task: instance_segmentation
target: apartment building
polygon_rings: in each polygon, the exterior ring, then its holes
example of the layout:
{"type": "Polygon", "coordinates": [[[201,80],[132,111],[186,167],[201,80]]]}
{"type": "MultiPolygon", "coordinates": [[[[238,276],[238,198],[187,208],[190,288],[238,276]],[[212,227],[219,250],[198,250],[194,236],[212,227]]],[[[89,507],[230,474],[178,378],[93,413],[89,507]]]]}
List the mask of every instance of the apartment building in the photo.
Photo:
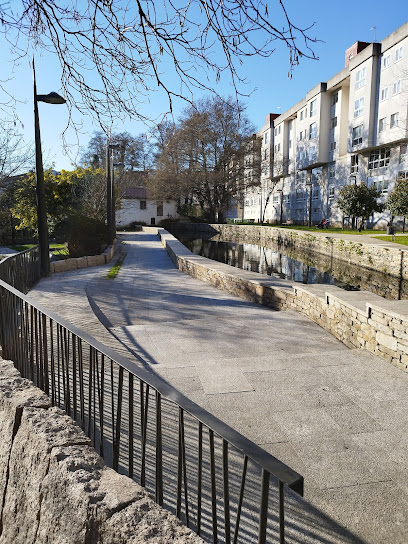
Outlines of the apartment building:
{"type": "MultiPolygon", "coordinates": [[[[398,177],[408,177],[408,118],[408,22],[379,43],[356,42],[345,53],[345,67],[327,82],[321,82],[308,92],[305,97],[283,114],[267,114],[265,126],[256,134],[262,141],[260,150],[262,167],[258,185],[245,195],[243,219],[276,223],[288,221],[303,224],[316,224],[322,217],[329,218],[332,224],[341,225],[346,220],[336,205],[339,189],[347,184],[364,182],[379,189],[384,200],[398,177]]],[[[385,213],[372,215],[368,226],[383,226],[389,216],[385,213]]]]}

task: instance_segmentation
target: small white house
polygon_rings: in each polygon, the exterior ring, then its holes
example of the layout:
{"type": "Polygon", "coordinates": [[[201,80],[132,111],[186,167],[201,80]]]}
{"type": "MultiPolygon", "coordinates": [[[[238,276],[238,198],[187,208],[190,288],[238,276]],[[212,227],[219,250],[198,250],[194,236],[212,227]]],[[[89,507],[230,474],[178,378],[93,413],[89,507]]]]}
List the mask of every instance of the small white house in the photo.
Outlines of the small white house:
{"type": "Polygon", "coordinates": [[[116,211],[116,224],[118,228],[123,227],[127,227],[134,223],[142,222],[148,225],[155,225],[164,219],[175,218],[180,217],[177,211],[177,201],[173,200],[169,201],[161,201],[149,198],[146,187],[129,187],[124,189],[121,201],[121,208],[116,211]]]}

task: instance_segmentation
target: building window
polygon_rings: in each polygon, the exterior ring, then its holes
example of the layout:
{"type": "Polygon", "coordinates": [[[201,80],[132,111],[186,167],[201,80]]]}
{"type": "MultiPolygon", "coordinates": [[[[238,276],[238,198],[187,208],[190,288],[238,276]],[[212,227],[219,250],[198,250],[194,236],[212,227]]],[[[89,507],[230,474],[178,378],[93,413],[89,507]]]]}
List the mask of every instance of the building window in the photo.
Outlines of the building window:
{"type": "Polygon", "coordinates": [[[390,128],[393,128],[398,126],[398,117],[399,113],[398,112],[391,115],[390,124],[390,128]]]}
{"type": "Polygon", "coordinates": [[[408,157],[408,144],[405,143],[400,145],[400,162],[401,162],[405,161],[408,157]]]}
{"type": "Polygon", "coordinates": [[[363,125],[356,126],[358,127],[353,128],[352,137],[352,145],[354,146],[362,144],[363,129],[363,125]]]}
{"type": "Polygon", "coordinates": [[[264,160],[268,159],[269,155],[269,150],[270,149],[266,148],[264,150],[264,160]]]}
{"type": "Polygon", "coordinates": [[[306,182],[306,178],[307,172],[304,170],[300,171],[298,171],[296,175],[296,179],[298,183],[304,183],[306,182]]]}
{"type": "Polygon", "coordinates": [[[303,131],[300,131],[299,138],[299,140],[303,140],[303,131]]]}
{"type": "Polygon", "coordinates": [[[389,165],[390,159],[390,148],[381,148],[370,153],[368,167],[369,170],[376,169],[389,165]]]}
{"type": "Polygon", "coordinates": [[[333,128],[337,127],[337,117],[333,117],[332,119],[331,117],[331,129],[335,129],[333,128]]]}
{"type": "Polygon", "coordinates": [[[312,200],[316,200],[315,201],[320,199],[320,188],[318,187],[313,187],[312,190],[312,200]]]}
{"type": "Polygon", "coordinates": [[[333,199],[335,196],[335,188],[336,187],[332,186],[330,188],[329,186],[329,191],[328,193],[329,199],[333,199]]]}
{"type": "Polygon", "coordinates": [[[266,132],[264,134],[264,143],[267,144],[269,140],[269,134],[270,133],[266,132]]]}
{"type": "Polygon", "coordinates": [[[408,171],[402,171],[398,172],[397,180],[398,179],[408,179],[408,171]]]}
{"type": "Polygon", "coordinates": [[[289,149],[289,151],[291,151],[292,145],[292,140],[289,139],[288,145],[289,149]]]}
{"type": "Polygon", "coordinates": [[[275,147],[275,153],[278,153],[280,150],[281,146],[280,142],[279,144],[276,144],[275,147]]]}
{"type": "Polygon", "coordinates": [[[330,151],[334,151],[336,148],[336,141],[332,141],[334,142],[330,142],[330,151]]]}
{"type": "Polygon", "coordinates": [[[279,194],[274,194],[273,196],[272,203],[275,204],[279,204],[279,194]]]}
{"type": "Polygon", "coordinates": [[[301,121],[307,117],[307,108],[306,108],[300,112],[300,119],[301,121]]]}
{"type": "Polygon", "coordinates": [[[317,114],[317,99],[313,100],[312,100],[310,104],[310,117],[311,117],[317,114]]]}
{"type": "Polygon", "coordinates": [[[320,167],[312,169],[311,174],[311,181],[315,183],[320,181],[322,177],[322,167],[320,167]]]}
{"type": "Polygon", "coordinates": [[[358,98],[360,99],[355,100],[354,114],[354,118],[356,118],[364,114],[364,97],[358,98]]]}
{"type": "Polygon", "coordinates": [[[309,139],[316,138],[317,136],[317,123],[312,123],[309,127],[309,139]]]}
{"type": "Polygon", "coordinates": [[[332,93],[332,97],[331,104],[334,105],[338,102],[338,94],[339,94],[337,90],[336,92],[332,93]]]}
{"type": "Polygon", "coordinates": [[[396,48],[395,55],[395,62],[397,62],[403,58],[403,46],[402,46],[397,49],[396,48]]]}
{"type": "Polygon", "coordinates": [[[350,173],[354,174],[358,172],[359,168],[358,167],[359,161],[359,157],[357,154],[351,156],[351,164],[350,173]]]}
{"type": "Polygon", "coordinates": [[[157,216],[160,217],[158,216],[163,216],[163,202],[161,201],[159,202],[157,202],[157,216]]]}
{"type": "Polygon", "coordinates": [[[140,201],[140,209],[142,210],[146,210],[146,201],[140,201]]]}
{"type": "Polygon", "coordinates": [[[390,55],[386,55],[388,56],[383,57],[382,62],[382,67],[383,69],[387,69],[390,65],[390,55]]]}
{"type": "Polygon", "coordinates": [[[285,193],[287,194],[283,194],[283,202],[287,204],[290,203],[290,193],[285,193]]]}
{"type": "Polygon", "coordinates": [[[371,185],[372,186],[378,191],[379,191],[384,194],[388,192],[388,180],[379,180],[373,179],[371,185]]]}
{"type": "Polygon", "coordinates": [[[268,165],[265,165],[264,168],[263,172],[266,177],[269,173],[269,169],[268,165]]]}
{"type": "Polygon", "coordinates": [[[297,191],[296,194],[296,202],[304,202],[306,199],[306,197],[303,191],[297,191]]]}
{"type": "Polygon", "coordinates": [[[335,162],[332,162],[328,164],[328,179],[334,179],[335,177],[335,162]]]}
{"type": "Polygon", "coordinates": [[[393,83],[393,93],[392,91],[393,96],[399,93],[400,93],[401,89],[401,80],[399,80],[393,83]]]}
{"type": "Polygon", "coordinates": [[[366,67],[365,67],[356,72],[355,89],[355,90],[359,89],[365,85],[366,75],[366,67]]]}
{"type": "Polygon", "coordinates": [[[386,118],[383,118],[379,120],[379,132],[383,132],[386,128],[386,118]]]}
{"type": "Polygon", "coordinates": [[[310,146],[309,151],[309,161],[315,161],[316,159],[316,146],[310,146]]]}
{"type": "Polygon", "coordinates": [[[383,101],[388,99],[388,86],[381,89],[381,95],[380,100],[383,101]]]}

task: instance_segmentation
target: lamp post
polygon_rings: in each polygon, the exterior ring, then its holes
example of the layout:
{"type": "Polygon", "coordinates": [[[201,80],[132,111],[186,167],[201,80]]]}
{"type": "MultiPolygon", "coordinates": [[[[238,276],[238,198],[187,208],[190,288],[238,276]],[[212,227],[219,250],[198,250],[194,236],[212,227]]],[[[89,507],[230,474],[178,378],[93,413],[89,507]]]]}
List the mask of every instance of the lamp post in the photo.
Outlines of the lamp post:
{"type": "Polygon", "coordinates": [[[33,83],[34,105],[35,144],[36,166],[36,185],[37,207],[38,238],[40,249],[40,267],[42,276],[49,276],[50,272],[48,233],[47,214],[45,197],[44,176],[42,157],[41,140],[38,110],[38,102],[44,102],[50,104],[63,104],[67,101],[56,93],[52,92],[46,95],[37,95],[35,68],[34,57],[33,59],[33,83]]]}
{"type": "Polygon", "coordinates": [[[313,185],[312,180],[308,180],[306,183],[307,186],[309,186],[309,200],[308,219],[308,225],[309,229],[311,227],[312,209],[312,187],[313,185]]]}
{"type": "Polygon", "coordinates": [[[120,148],[120,144],[110,144],[108,139],[106,150],[106,171],[107,193],[107,242],[109,246],[113,244],[114,229],[113,224],[113,212],[114,208],[113,201],[113,185],[111,173],[111,150],[120,148]]]}
{"type": "Polygon", "coordinates": [[[124,163],[120,162],[121,163],[113,163],[112,166],[112,239],[115,239],[116,235],[116,202],[115,194],[114,173],[114,168],[117,167],[124,167],[124,163]]]}
{"type": "Polygon", "coordinates": [[[276,191],[280,196],[280,215],[279,222],[280,226],[282,224],[283,212],[283,189],[277,189],[277,191],[276,191]]]}

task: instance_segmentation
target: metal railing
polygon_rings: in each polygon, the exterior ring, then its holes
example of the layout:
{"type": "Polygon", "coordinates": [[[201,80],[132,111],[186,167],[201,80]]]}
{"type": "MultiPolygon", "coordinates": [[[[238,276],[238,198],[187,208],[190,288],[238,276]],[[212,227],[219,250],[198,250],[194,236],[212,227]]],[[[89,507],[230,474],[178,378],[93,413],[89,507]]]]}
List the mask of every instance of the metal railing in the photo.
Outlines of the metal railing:
{"type": "Polygon", "coordinates": [[[174,513],[188,526],[209,542],[260,544],[285,541],[285,516],[290,516],[292,526],[296,513],[296,495],[303,495],[303,477],[178,392],[166,383],[128,359],[115,352],[5,283],[0,280],[0,341],[3,357],[12,360],[21,373],[49,395],[53,404],[65,410],[82,428],[92,440],[96,449],[111,467],[137,481],[155,496],[156,501],[174,513]]]}
{"type": "Polygon", "coordinates": [[[39,280],[41,276],[40,265],[40,254],[39,247],[38,245],[26,250],[7,257],[0,261],[0,279],[23,293],[27,293],[39,280]]]}

